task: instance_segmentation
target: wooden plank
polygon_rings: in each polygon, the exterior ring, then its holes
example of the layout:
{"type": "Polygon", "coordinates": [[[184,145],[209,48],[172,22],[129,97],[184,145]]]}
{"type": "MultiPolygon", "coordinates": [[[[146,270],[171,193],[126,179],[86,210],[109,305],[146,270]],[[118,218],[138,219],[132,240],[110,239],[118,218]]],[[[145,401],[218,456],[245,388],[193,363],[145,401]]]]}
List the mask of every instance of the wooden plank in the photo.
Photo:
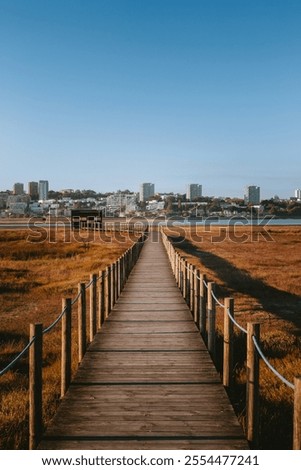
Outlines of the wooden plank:
{"type": "Polygon", "coordinates": [[[88,438],[77,439],[71,438],[47,440],[43,441],[43,447],[39,448],[46,450],[75,450],[79,449],[92,450],[111,450],[112,448],[116,450],[150,450],[154,449],[161,450],[213,450],[217,449],[222,450],[228,450],[230,441],[232,450],[247,450],[248,448],[245,440],[235,438],[231,440],[229,436],[224,438],[198,438],[194,439],[172,438],[157,438],[149,439],[146,437],[140,440],[134,438],[126,440],[118,439],[112,439],[105,440],[100,437],[93,440],[88,438]]]}

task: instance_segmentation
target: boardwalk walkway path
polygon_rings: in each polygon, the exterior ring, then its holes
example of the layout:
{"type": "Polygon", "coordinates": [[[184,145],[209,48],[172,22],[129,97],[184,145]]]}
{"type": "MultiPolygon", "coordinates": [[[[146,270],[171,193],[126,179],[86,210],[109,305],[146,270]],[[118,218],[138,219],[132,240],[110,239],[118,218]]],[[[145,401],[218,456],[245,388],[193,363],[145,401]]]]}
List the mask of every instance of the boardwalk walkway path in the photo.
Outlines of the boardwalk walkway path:
{"type": "Polygon", "coordinates": [[[162,242],[158,240],[159,234],[152,231],[151,237],[145,244],[140,257],[120,297],[106,322],[91,344],[66,395],[62,400],[56,416],[43,437],[39,449],[248,449],[247,443],[207,350],[194,323],[191,314],[176,285],[162,242]]]}

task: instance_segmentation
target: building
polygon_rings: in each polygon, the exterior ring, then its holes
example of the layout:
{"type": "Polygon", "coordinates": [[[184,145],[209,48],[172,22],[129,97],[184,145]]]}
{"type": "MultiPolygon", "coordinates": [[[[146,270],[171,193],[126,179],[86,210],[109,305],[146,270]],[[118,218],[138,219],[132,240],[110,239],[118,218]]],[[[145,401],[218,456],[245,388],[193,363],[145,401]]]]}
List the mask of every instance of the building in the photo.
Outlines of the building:
{"type": "Polygon", "coordinates": [[[9,196],[9,192],[2,192],[1,190],[0,195],[0,209],[5,209],[7,206],[7,201],[9,196]]]}
{"type": "Polygon", "coordinates": [[[198,199],[198,198],[202,197],[202,185],[198,184],[189,184],[187,185],[186,196],[187,200],[193,201],[198,199]]]}
{"type": "Polygon", "coordinates": [[[13,194],[16,195],[20,195],[24,194],[24,187],[23,183],[15,183],[13,187],[13,194]]]}
{"type": "Polygon", "coordinates": [[[299,202],[301,199],[301,189],[296,189],[295,192],[295,197],[299,202]]]}
{"type": "Polygon", "coordinates": [[[37,200],[39,197],[39,183],[37,182],[29,182],[28,185],[28,194],[32,200],[37,200]]]}
{"type": "Polygon", "coordinates": [[[128,213],[136,211],[137,207],[136,208],[137,198],[137,194],[131,194],[119,192],[111,195],[106,198],[106,208],[107,212],[111,214],[117,213],[123,213],[128,214],[128,213]]]}
{"type": "Polygon", "coordinates": [[[93,209],[71,209],[71,230],[78,230],[82,229],[87,230],[100,230],[102,227],[102,211],[93,209]]]}
{"type": "Polygon", "coordinates": [[[7,199],[6,208],[7,206],[7,212],[11,215],[19,215],[19,216],[23,215],[27,212],[29,203],[29,196],[24,194],[18,195],[9,195],[7,199]]]}
{"type": "Polygon", "coordinates": [[[246,185],[244,198],[245,204],[257,205],[260,204],[260,187],[256,186],[247,186],[246,185]]]}
{"type": "Polygon", "coordinates": [[[140,185],[139,198],[140,202],[145,202],[147,201],[154,196],[155,192],[155,185],[152,183],[143,183],[140,185]]]}
{"type": "Polygon", "coordinates": [[[48,199],[49,184],[47,180],[40,180],[39,183],[38,187],[39,191],[39,200],[40,200],[44,201],[48,199]]]}

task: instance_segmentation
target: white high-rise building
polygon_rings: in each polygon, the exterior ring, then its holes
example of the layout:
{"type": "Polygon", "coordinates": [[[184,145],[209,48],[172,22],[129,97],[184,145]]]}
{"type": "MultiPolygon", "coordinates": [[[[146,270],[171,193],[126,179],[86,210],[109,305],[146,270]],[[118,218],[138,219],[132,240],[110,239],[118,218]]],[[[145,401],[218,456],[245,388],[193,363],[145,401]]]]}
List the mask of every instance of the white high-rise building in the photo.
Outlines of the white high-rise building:
{"type": "Polygon", "coordinates": [[[251,204],[256,205],[260,204],[260,187],[256,186],[246,186],[245,191],[244,199],[246,204],[251,204]]]}
{"type": "Polygon", "coordinates": [[[295,192],[295,198],[298,198],[296,199],[301,200],[301,189],[296,189],[295,192]]]}
{"type": "Polygon", "coordinates": [[[145,202],[149,200],[150,198],[154,196],[155,192],[155,185],[152,183],[142,183],[140,187],[139,196],[140,203],[141,202],[145,202]]]}
{"type": "Polygon", "coordinates": [[[202,185],[198,184],[188,184],[187,187],[186,194],[186,198],[191,201],[197,200],[198,198],[202,197],[202,185]]]}
{"type": "Polygon", "coordinates": [[[49,184],[47,180],[40,180],[39,183],[39,200],[41,200],[43,201],[48,199],[49,184]]]}

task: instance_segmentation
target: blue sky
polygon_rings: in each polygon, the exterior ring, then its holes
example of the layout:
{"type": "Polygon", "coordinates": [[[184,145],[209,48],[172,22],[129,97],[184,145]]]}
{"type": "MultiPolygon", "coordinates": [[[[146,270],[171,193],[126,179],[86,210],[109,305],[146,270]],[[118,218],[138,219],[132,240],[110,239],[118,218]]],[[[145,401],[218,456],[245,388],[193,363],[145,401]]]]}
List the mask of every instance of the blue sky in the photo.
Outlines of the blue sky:
{"type": "Polygon", "coordinates": [[[157,191],[185,192],[187,183],[201,183],[204,195],[243,197],[244,185],[260,185],[262,197],[290,197],[301,184],[301,2],[297,0],[30,0],[0,0],[0,189],[11,189],[14,183],[48,179],[51,189],[73,188],[107,191],[122,189],[138,190],[140,182],[154,182],[157,191]]]}

